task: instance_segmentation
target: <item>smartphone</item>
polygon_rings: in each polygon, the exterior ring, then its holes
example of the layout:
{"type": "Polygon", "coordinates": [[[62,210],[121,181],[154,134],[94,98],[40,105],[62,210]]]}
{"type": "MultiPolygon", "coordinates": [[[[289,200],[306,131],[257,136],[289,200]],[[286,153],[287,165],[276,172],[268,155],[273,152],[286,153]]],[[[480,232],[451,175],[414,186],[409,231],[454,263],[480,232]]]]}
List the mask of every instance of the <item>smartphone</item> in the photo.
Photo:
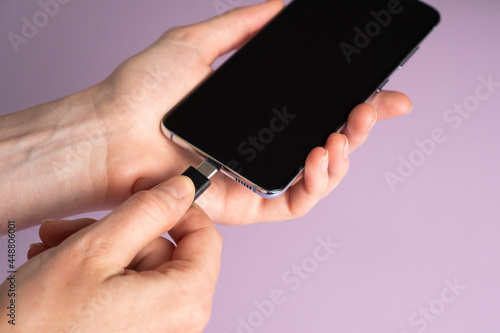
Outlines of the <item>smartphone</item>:
{"type": "Polygon", "coordinates": [[[281,195],[301,173],[308,153],[315,147],[324,145],[329,135],[337,131],[344,125],[351,110],[357,105],[366,101],[384,85],[393,71],[404,64],[440,20],[440,15],[434,8],[415,0],[294,0],[229,59],[166,114],[161,123],[161,128],[166,137],[204,159],[208,158],[221,168],[222,172],[263,197],[272,198],[281,195]]]}

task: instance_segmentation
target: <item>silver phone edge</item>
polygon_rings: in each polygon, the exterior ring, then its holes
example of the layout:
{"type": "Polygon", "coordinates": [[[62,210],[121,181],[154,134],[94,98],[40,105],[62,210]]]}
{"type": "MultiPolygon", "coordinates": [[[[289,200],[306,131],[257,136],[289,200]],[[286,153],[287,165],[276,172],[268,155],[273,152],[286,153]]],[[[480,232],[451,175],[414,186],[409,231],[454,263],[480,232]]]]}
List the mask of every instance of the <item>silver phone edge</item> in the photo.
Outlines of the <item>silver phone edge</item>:
{"type": "Polygon", "coordinates": [[[283,194],[288,188],[303,172],[303,168],[299,171],[292,181],[283,188],[278,190],[271,190],[265,189],[252,182],[229,168],[223,163],[214,158],[208,154],[200,150],[171,131],[167,129],[162,120],[161,125],[161,131],[167,138],[182,148],[190,152],[201,160],[208,159],[215,164],[220,167],[220,170],[223,174],[244,186],[260,196],[267,199],[271,199],[276,198],[283,194]]]}

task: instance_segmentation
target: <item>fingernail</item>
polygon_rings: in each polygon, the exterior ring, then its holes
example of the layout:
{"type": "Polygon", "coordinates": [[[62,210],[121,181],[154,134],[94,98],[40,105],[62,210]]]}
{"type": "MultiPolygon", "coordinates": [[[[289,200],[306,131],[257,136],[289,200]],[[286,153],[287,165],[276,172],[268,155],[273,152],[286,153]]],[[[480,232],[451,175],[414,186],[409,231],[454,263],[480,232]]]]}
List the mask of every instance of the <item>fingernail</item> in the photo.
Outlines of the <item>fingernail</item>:
{"type": "Polygon", "coordinates": [[[33,243],[29,245],[30,250],[32,247],[39,247],[39,248],[44,246],[43,243],[33,243]]]}
{"type": "Polygon", "coordinates": [[[322,160],[322,164],[323,172],[325,173],[327,172],[329,163],[329,159],[328,158],[329,154],[328,150],[325,149],[325,154],[322,160]]]}
{"type": "Polygon", "coordinates": [[[163,190],[169,193],[177,199],[181,199],[185,197],[193,191],[193,186],[192,182],[189,178],[185,177],[176,177],[169,180],[157,186],[158,188],[163,190]]]}
{"type": "Polygon", "coordinates": [[[347,159],[349,155],[349,143],[347,137],[344,135],[343,135],[345,139],[346,143],[344,149],[344,158],[347,159]]]}

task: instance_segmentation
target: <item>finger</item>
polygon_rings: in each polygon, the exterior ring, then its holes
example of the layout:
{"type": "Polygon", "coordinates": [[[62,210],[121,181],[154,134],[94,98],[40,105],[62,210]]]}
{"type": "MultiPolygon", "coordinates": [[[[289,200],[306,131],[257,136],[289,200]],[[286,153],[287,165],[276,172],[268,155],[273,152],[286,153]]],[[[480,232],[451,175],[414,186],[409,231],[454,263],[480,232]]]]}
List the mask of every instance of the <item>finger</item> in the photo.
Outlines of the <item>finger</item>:
{"type": "Polygon", "coordinates": [[[167,263],[163,266],[163,270],[168,273],[168,269],[176,268],[189,274],[196,274],[205,279],[210,283],[212,289],[214,289],[220,267],[220,263],[222,247],[222,237],[211,220],[198,205],[194,204],[182,219],[169,233],[177,244],[177,246],[172,256],[172,261],[167,263]]]}
{"type": "Polygon", "coordinates": [[[284,194],[289,196],[281,200],[285,203],[289,203],[292,216],[301,216],[308,212],[317,202],[322,196],[328,183],[328,168],[330,152],[326,148],[317,147],[311,151],[306,160],[303,173],[303,177],[284,194]]]}
{"type": "Polygon", "coordinates": [[[157,267],[167,261],[171,260],[172,256],[175,246],[171,241],[162,237],[158,237],[160,238],[155,239],[138,253],[129,265],[128,268],[137,271],[144,271],[151,270],[157,267]]]}
{"type": "Polygon", "coordinates": [[[31,244],[29,249],[27,255],[28,260],[50,248],[50,247],[42,243],[33,243],[35,244],[31,244]]]}
{"type": "Polygon", "coordinates": [[[284,219],[282,212],[288,210],[289,214],[284,218],[296,218],[304,215],[323,197],[335,186],[340,182],[345,175],[349,167],[349,159],[348,157],[349,145],[346,137],[339,133],[333,133],[328,139],[324,149],[322,148],[315,148],[307,157],[302,179],[289,189],[281,196],[275,199],[262,201],[263,206],[261,218],[267,221],[282,220],[284,219]],[[326,161],[325,158],[324,150],[328,150],[328,156],[326,161]],[[328,169],[325,171],[325,163],[328,169]],[[282,209],[276,208],[282,205],[282,209]]]}
{"type": "Polygon", "coordinates": [[[211,65],[218,57],[236,48],[249,39],[254,35],[273,17],[284,7],[283,1],[269,1],[257,5],[236,9],[206,21],[188,26],[173,29],[168,31],[158,42],[175,40],[186,43],[197,51],[204,60],[207,65],[211,65]]]}
{"type": "Polygon", "coordinates": [[[141,250],[161,235],[169,230],[177,223],[190,207],[194,197],[194,186],[191,180],[185,176],[178,176],[147,191],[142,191],[135,194],[113,212],[85,230],[85,234],[74,238],[70,241],[81,242],[78,246],[93,248],[89,253],[91,262],[101,262],[100,267],[109,269],[108,274],[119,274],[134,258],[141,250]]]}
{"type": "Polygon", "coordinates": [[[50,247],[54,247],[58,245],[67,238],[76,232],[96,222],[96,220],[89,218],[81,218],[83,219],[67,220],[48,220],[44,221],[40,227],[39,231],[39,235],[42,242],[46,245],[50,247]]]}
{"type": "Polygon", "coordinates": [[[391,91],[381,91],[368,101],[367,103],[373,106],[377,111],[378,115],[377,116],[379,121],[409,113],[412,109],[412,104],[410,99],[405,95],[399,92],[391,91]]]}
{"type": "Polygon", "coordinates": [[[333,186],[332,184],[338,184],[347,171],[349,165],[348,156],[349,145],[345,136],[338,133],[333,133],[328,139],[325,148],[328,152],[327,160],[320,164],[316,155],[310,154],[306,161],[303,179],[287,192],[289,192],[289,203],[291,212],[293,216],[303,216],[326,194],[329,188],[333,186]],[[327,165],[327,170],[321,169],[323,168],[327,165]],[[321,178],[316,175],[322,174],[321,178]]]}
{"type": "Polygon", "coordinates": [[[322,196],[325,196],[336,187],[338,186],[347,173],[350,165],[349,153],[350,151],[350,142],[346,136],[342,134],[338,133],[332,133],[329,137],[325,146],[328,150],[332,152],[329,163],[329,167],[328,172],[329,172],[328,185],[326,190],[322,196]]]}
{"type": "Polygon", "coordinates": [[[357,106],[353,109],[349,115],[347,123],[345,127],[342,132],[348,139],[350,146],[350,152],[352,152],[365,142],[372,128],[377,120],[377,112],[371,104],[364,103],[357,106]]]}

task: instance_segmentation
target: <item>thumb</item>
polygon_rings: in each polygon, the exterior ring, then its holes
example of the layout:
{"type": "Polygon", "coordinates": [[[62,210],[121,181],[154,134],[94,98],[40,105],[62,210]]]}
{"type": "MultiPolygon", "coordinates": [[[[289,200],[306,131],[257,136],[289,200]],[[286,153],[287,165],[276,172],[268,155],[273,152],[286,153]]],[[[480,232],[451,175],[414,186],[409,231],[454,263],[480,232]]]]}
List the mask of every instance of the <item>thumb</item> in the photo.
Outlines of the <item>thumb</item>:
{"type": "Polygon", "coordinates": [[[92,260],[103,261],[104,267],[108,267],[119,272],[130,263],[138,252],[164,233],[173,228],[176,224],[185,214],[192,204],[194,196],[194,186],[191,180],[185,176],[178,176],[150,190],[136,193],[114,211],[88,228],[87,232],[83,236],[92,256],[92,260]]]}
{"type": "Polygon", "coordinates": [[[171,39],[180,40],[189,45],[200,54],[205,61],[207,65],[211,65],[218,57],[240,46],[254,35],[271,19],[283,9],[284,5],[283,1],[279,0],[273,0],[255,5],[232,10],[214,18],[202,22],[179,28],[170,30],[161,37],[158,42],[161,44],[171,39]]]}

